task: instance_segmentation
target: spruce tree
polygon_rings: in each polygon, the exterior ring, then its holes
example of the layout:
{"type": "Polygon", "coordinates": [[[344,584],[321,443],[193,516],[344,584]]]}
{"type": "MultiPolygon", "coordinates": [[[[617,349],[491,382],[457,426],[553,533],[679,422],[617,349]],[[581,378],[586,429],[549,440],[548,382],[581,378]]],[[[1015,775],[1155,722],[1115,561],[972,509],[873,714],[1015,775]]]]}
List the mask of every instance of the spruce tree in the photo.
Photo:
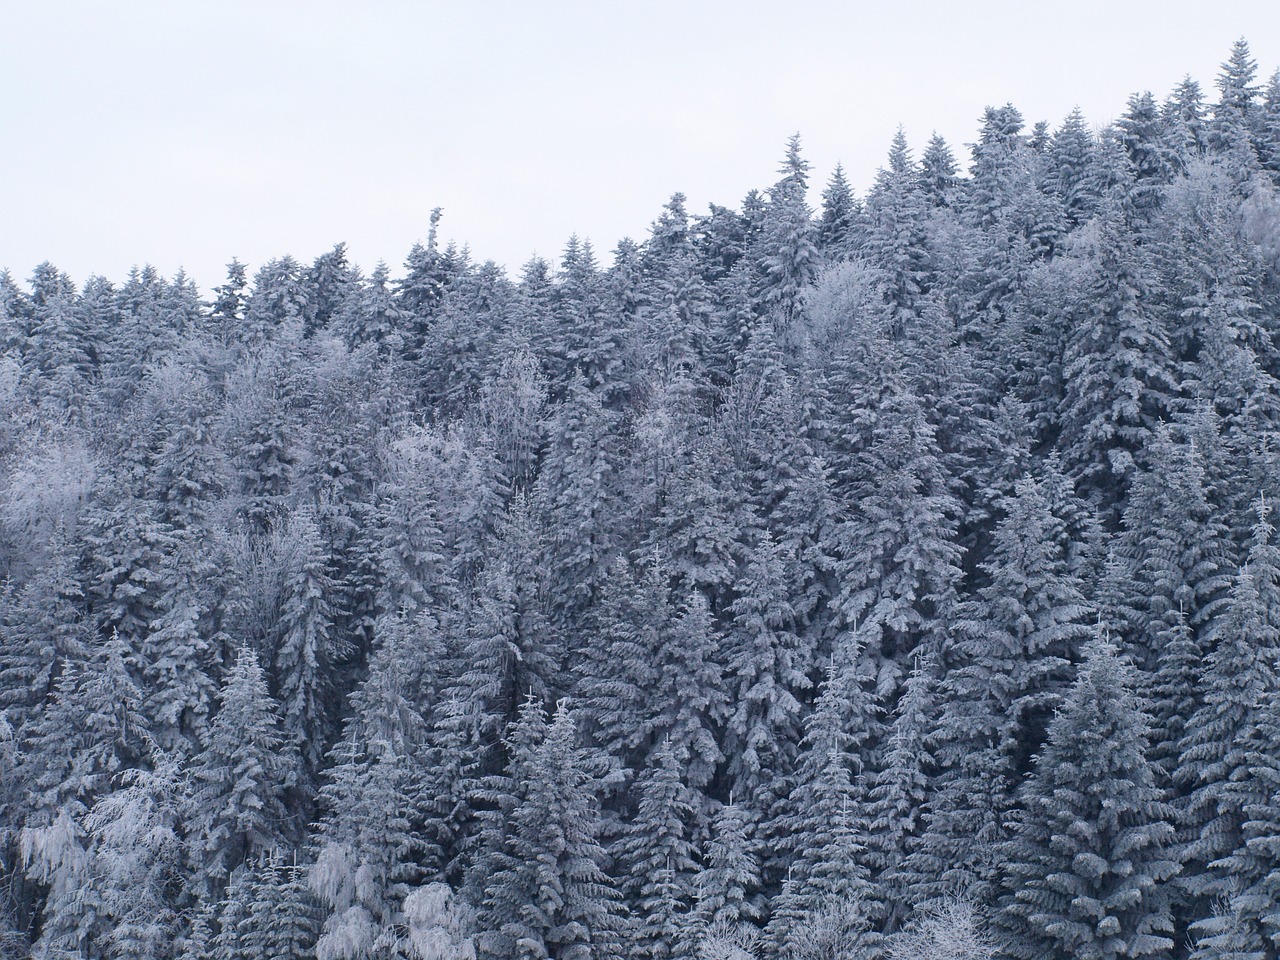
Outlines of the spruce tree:
{"type": "Polygon", "coordinates": [[[190,854],[205,889],[221,890],[232,872],[256,856],[281,847],[291,829],[282,800],[292,760],[280,731],[275,701],[269,695],[266,680],[254,651],[242,646],[221,688],[219,709],[209,729],[208,742],[191,763],[192,792],[188,817],[190,854]]]}
{"type": "Polygon", "coordinates": [[[1172,852],[1174,841],[1173,813],[1155,783],[1155,772],[1146,756],[1148,721],[1135,692],[1136,675],[1110,642],[1102,638],[1089,643],[1078,677],[1049,727],[1049,740],[1023,793],[1024,809],[1003,852],[1008,876],[1000,920],[1010,936],[1009,952],[1016,957],[1034,958],[1059,954],[1085,958],[1141,957],[1164,954],[1173,947],[1169,881],[1180,871],[1172,852]]]}
{"type": "Polygon", "coordinates": [[[687,928],[687,915],[693,903],[695,796],[684,781],[679,760],[670,741],[664,741],[652,752],[648,766],[639,778],[634,791],[639,797],[635,815],[613,848],[615,861],[627,879],[619,887],[634,905],[636,919],[633,939],[635,955],[663,960],[683,956],[686,948],[682,942],[687,928]]]}
{"type": "Polygon", "coordinates": [[[484,916],[488,932],[481,944],[482,956],[526,960],[603,960],[617,955],[623,915],[614,883],[603,869],[607,859],[600,842],[600,813],[589,774],[586,752],[577,742],[576,722],[567,704],[562,701],[544,735],[521,742],[519,730],[516,735],[525,755],[518,750],[513,760],[523,766],[526,776],[507,819],[507,833],[494,858],[486,889],[484,916]]]}
{"type": "Polygon", "coordinates": [[[1248,563],[1238,572],[1223,613],[1213,628],[1212,647],[1203,668],[1201,704],[1187,722],[1174,779],[1186,793],[1182,822],[1187,873],[1182,883],[1204,916],[1213,900],[1231,895],[1238,878],[1227,866],[1232,855],[1244,844],[1242,832],[1247,807],[1268,801],[1267,785],[1256,780],[1250,769],[1257,760],[1250,745],[1268,702],[1280,687],[1277,677],[1277,660],[1280,656],[1280,612],[1275,605],[1280,574],[1271,528],[1264,514],[1256,528],[1248,563]]]}

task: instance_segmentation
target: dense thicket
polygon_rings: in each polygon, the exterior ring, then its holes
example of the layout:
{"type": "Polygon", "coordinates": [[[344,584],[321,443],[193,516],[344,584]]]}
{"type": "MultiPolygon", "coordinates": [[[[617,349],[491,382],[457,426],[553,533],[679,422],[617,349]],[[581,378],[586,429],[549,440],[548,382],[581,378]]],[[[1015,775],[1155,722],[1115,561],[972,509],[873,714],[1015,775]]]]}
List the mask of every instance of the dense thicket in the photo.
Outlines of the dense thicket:
{"type": "Polygon", "coordinates": [[[1280,498],[1280,73],[1264,86],[1242,40],[1209,95],[1188,78],[1164,101],[1139,93],[1112,127],[1093,132],[1077,111],[1052,130],[1007,105],[986,109],[966,168],[936,135],[917,158],[901,132],[872,188],[857,198],[839,168],[821,190],[794,138],[772,186],[696,216],[674,195],[643,242],[622,241],[604,265],[587,241],[571,238],[558,265],[532,260],[517,278],[437,240],[438,216],[397,277],[383,264],[366,277],[338,246],[308,266],[284,256],[250,275],[238,262],[204,301],[189,279],[138,269],[119,287],[97,277],[80,286],[46,263],[24,284],[0,277],[0,952],[15,956],[199,960],[411,958],[946,958],[1276,957],[1280,946],[1280,556],[1271,506],[1280,498]]]}

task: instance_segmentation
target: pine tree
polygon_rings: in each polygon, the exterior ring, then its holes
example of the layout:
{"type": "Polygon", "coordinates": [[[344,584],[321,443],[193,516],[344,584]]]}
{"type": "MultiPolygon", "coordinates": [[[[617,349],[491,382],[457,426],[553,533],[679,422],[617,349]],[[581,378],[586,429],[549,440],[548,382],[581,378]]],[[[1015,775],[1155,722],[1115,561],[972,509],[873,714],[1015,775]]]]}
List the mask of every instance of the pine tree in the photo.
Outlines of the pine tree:
{"type": "Polygon", "coordinates": [[[286,571],[281,608],[274,648],[273,677],[283,725],[301,761],[298,786],[303,796],[311,794],[325,752],[333,736],[331,710],[333,663],[341,651],[335,636],[331,603],[336,589],[328,570],[329,558],[315,520],[304,512],[290,518],[287,530],[293,546],[286,571]]]}
{"type": "Polygon", "coordinates": [[[867,830],[864,807],[866,787],[860,775],[881,729],[875,703],[867,688],[861,645],[865,638],[845,637],[828,667],[822,692],[808,720],[797,769],[786,789],[776,791],[787,798],[770,825],[770,843],[776,853],[791,853],[786,865],[787,880],[775,901],[766,936],[776,951],[795,949],[804,926],[826,910],[847,908],[869,918],[873,915],[874,896],[866,846],[867,830]]]}
{"type": "Polygon", "coordinates": [[[666,573],[657,557],[653,562],[638,570],[621,558],[613,564],[596,616],[599,641],[585,648],[575,671],[575,688],[580,699],[584,728],[600,747],[618,760],[641,760],[641,750],[650,737],[650,693],[658,675],[653,655],[663,647],[673,616],[666,573]]]}
{"type": "Polygon", "coordinates": [[[225,893],[217,907],[217,932],[209,943],[208,952],[209,960],[238,960],[247,953],[246,935],[251,927],[254,892],[250,865],[246,863],[239,866],[231,872],[225,893]]]}
{"type": "Polygon", "coordinates": [[[650,707],[645,729],[651,739],[670,740],[675,755],[685,769],[688,782],[693,787],[704,788],[711,782],[723,759],[718,734],[724,720],[726,699],[722,668],[718,658],[719,634],[707,602],[701,594],[693,593],[682,605],[668,629],[660,635],[657,648],[647,652],[656,673],[653,684],[646,690],[650,707]]]}
{"type": "Polygon", "coordinates": [[[634,949],[636,956],[666,959],[684,955],[683,939],[693,894],[692,880],[695,872],[693,835],[695,799],[681,772],[681,764],[670,741],[664,741],[656,747],[634,790],[639,797],[636,813],[613,848],[615,860],[627,879],[619,886],[635,907],[634,949]]]}
{"type": "Polygon", "coordinates": [[[553,438],[532,496],[535,508],[547,521],[549,533],[546,562],[551,580],[549,585],[561,626],[570,626],[596,600],[613,553],[616,532],[611,516],[616,496],[617,450],[612,420],[584,379],[577,377],[568,386],[568,395],[552,416],[548,431],[553,438]]]}
{"type": "Polygon", "coordinates": [[[389,271],[385,263],[380,262],[369,279],[358,287],[356,293],[348,295],[347,302],[335,320],[336,329],[353,349],[371,344],[381,356],[401,356],[404,350],[404,333],[408,323],[408,313],[397,303],[390,286],[389,271]]]}
{"type": "Polygon", "coordinates": [[[193,785],[188,822],[192,860],[209,889],[221,889],[233,871],[258,855],[280,847],[290,829],[282,799],[292,759],[284,750],[275,701],[269,695],[266,680],[254,651],[242,647],[221,688],[219,711],[213,719],[205,748],[193,759],[190,770],[193,785]]]}
{"type": "Polygon", "coordinates": [[[1045,186],[1061,198],[1069,223],[1075,225],[1086,219],[1092,211],[1094,200],[1088,193],[1089,180],[1088,175],[1094,148],[1093,140],[1087,128],[1082,113],[1076,107],[1053,136],[1049,150],[1049,168],[1045,186]]]}
{"type": "MultiPolygon", "coordinates": [[[[1002,504],[1005,514],[996,528],[991,559],[982,566],[990,580],[965,607],[958,622],[956,651],[962,661],[947,679],[954,689],[954,705],[968,714],[985,704],[996,727],[990,731],[1000,758],[998,767],[1010,789],[1028,771],[1030,758],[1042,748],[1048,722],[1061,702],[1091,618],[1082,583],[1070,568],[1064,548],[1065,524],[1052,514],[1046,485],[1027,476],[1016,482],[1014,494],[1002,504]]],[[[963,723],[952,721],[943,725],[963,730],[963,723]]],[[[959,746],[964,751],[978,744],[959,746]]]]}
{"type": "Polygon", "coordinates": [[[352,709],[341,738],[331,752],[327,780],[318,798],[321,811],[315,861],[307,870],[308,883],[320,906],[318,953],[366,950],[371,956],[398,944],[402,938],[404,901],[422,879],[436,876],[443,867],[442,830],[434,825],[432,803],[439,803],[440,772],[430,762],[428,725],[423,712],[440,691],[443,658],[434,623],[423,613],[414,624],[388,624],[373,655],[367,679],[352,697],[352,709]]]}
{"type": "Polygon", "coordinates": [[[1255,83],[1257,76],[1257,62],[1253,59],[1247,42],[1242,38],[1234,42],[1229,59],[1222,64],[1217,84],[1221,97],[1215,106],[1210,144],[1221,152],[1242,145],[1247,146],[1259,89],[1255,83]]]}
{"type": "Polygon", "coordinates": [[[489,934],[481,945],[485,957],[536,960],[604,960],[617,954],[622,915],[617,893],[604,868],[607,859],[600,843],[599,811],[587,770],[585,750],[578,744],[574,718],[566,703],[562,702],[544,736],[526,744],[527,755],[516,754],[513,761],[524,765],[528,777],[508,817],[509,829],[501,849],[496,853],[486,889],[485,914],[489,934]]]}
{"type": "Polygon", "coordinates": [[[144,673],[147,689],[146,708],[158,745],[185,760],[197,752],[208,731],[209,718],[218,688],[211,676],[218,637],[213,637],[206,582],[213,578],[213,566],[201,557],[198,547],[184,537],[161,570],[168,587],[161,596],[143,648],[145,662],[144,673]]]}
{"type": "Polygon", "coordinates": [[[921,157],[919,168],[920,187],[929,205],[935,208],[949,208],[954,201],[959,188],[958,167],[951,149],[945,140],[935,132],[930,138],[921,157]]]}
{"type": "Polygon", "coordinates": [[[813,277],[819,258],[817,243],[819,235],[812,222],[811,213],[805,199],[809,163],[801,158],[799,135],[789,139],[787,155],[780,170],[785,176],[771,190],[760,243],[762,255],[760,265],[763,281],[759,296],[765,308],[774,311],[784,324],[792,320],[798,307],[801,293],[813,277]]]}
{"type": "MultiPolygon", "coordinates": [[[[1195,443],[1176,440],[1170,428],[1160,425],[1145,452],[1152,466],[1134,477],[1124,520],[1124,530],[1115,545],[1131,595],[1131,645],[1139,665],[1150,672],[1157,669],[1162,648],[1158,644],[1161,633],[1184,615],[1201,650],[1207,649],[1205,634],[1222,601],[1228,582],[1232,549],[1212,501],[1214,493],[1206,470],[1204,453],[1195,443]]],[[[1161,730],[1155,730],[1156,742],[1165,739],[1161,730]]]]}
{"type": "Polygon", "coordinates": [[[759,892],[762,882],[754,816],[748,808],[734,802],[721,806],[713,819],[702,867],[695,877],[696,919],[704,928],[719,924],[734,928],[759,920],[762,912],[759,902],[759,892]]]}
{"type": "Polygon", "coordinates": [[[867,801],[868,835],[868,860],[874,872],[877,898],[883,903],[886,916],[885,928],[890,931],[899,927],[910,909],[910,871],[907,864],[908,852],[921,831],[921,811],[928,795],[928,779],[932,771],[932,665],[919,660],[906,682],[887,733],[883,757],[871,778],[867,801]]]}
{"type": "Polygon", "coordinates": [[[43,713],[63,663],[84,657],[90,632],[83,615],[83,589],[77,577],[70,545],[62,536],[56,535],[47,560],[20,588],[12,584],[0,594],[0,709],[14,729],[20,729],[43,713]]]}
{"type": "Polygon", "coordinates": [[[1024,810],[1004,851],[1008,875],[1000,922],[1009,930],[1011,955],[1029,958],[1059,953],[1084,958],[1141,957],[1165,953],[1173,947],[1169,881],[1180,868],[1170,852],[1174,842],[1173,813],[1155,784],[1155,773],[1145,754],[1148,721],[1136,697],[1134,672],[1108,641],[1100,639],[1089,644],[1079,675],[1049,730],[1049,741],[1023,794],[1024,810]]]}
{"type": "Polygon", "coordinates": [[[818,244],[828,259],[836,259],[848,251],[859,212],[859,206],[840,164],[837,165],[822,195],[822,208],[818,226],[818,244]]]}
{"type": "MultiPolygon", "coordinates": [[[[1227,933],[1250,938],[1252,943],[1275,943],[1280,933],[1280,869],[1276,856],[1280,853],[1280,760],[1274,752],[1275,737],[1280,734],[1280,698],[1272,691],[1259,709],[1256,721],[1240,740],[1239,749],[1244,753],[1246,769],[1233,771],[1233,780],[1223,786],[1222,793],[1230,796],[1230,805],[1242,813],[1241,842],[1230,856],[1209,865],[1216,875],[1229,880],[1231,891],[1226,904],[1232,924],[1223,928],[1217,918],[1199,920],[1196,926],[1203,935],[1220,936],[1227,933]]],[[[1217,946],[1211,941],[1207,946],[1211,950],[1217,946]]]]}
{"type": "Polygon", "coordinates": [[[1274,180],[1280,180],[1280,68],[1272,74],[1265,89],[1263,100],[1256,123],[1257,131],[1257,144],[1260,161],[1264,169],[1269,172],[1274,180]]]}
{"type": "Polygon", "coordinates": [[[109,796],[118,778],[143,764],[150,750],[150,737],[141,711],[142,693],[126,669],[124,644],[117,637],[89,649],[84,658],[65,664],[45,713],[24,731],[24,753],[17,773],[29,785],[23,825],[18,833],[17,858],[25,876],[47,888],[43,903],[38,905],[41,930],[34,946],[36,956],[58,956],[75,953],[108,936],[111,929],[110,910],[120,908],[121,891],[109,891],[96,875],[95,840],[87,820],[94,805],[109,796]]]}
{"type": "Polygon", "coordinates": [[[810,685],[808,650],[799,633],[799,617],[790,601],[786,557],[767,530],[757,545],[746,568],[735,587],[738,597],[728,610],[734,619],[726,641],[726,662],[732,709],[725,727],[725,753],[735,793],[762,801],[764,787],[791,771],[801,727],[802,697],[810,685]]]}
{"type": "Polygon", "coordinates": [[[172,941],[179,924],[175,892],[181,883],[183,861],[180,828],[183,786],[177,765],[167,757],[156,756],[154,771],[143,769],[126,770],[121,779],[121,788],[97,802],[84,822],[93,846],[93,883],[102,890],[102,910],[109,922],[104,944],[109,957],[163,960],[171,956],[172,941]]]}
{"type": "Polygon", "coordinates": [[[879,652],[889,658],[926,640],[936,641],[941,625],[954,613],[962,552],[956,536],[961,506],[954,493],[933,425],[927,421],[923,404],[909,387],[900,382],[893,384],[872,415],[868,446],[853,460],[848,486],[852,514],[833,531],[836,558],[835,573],[841,588],[832,603],[842,624],[875,627],[883,634],[879,652]]]}
{"type": "Polygon", "coordinates": [[[244,319],[248,284],[245,264],[234,258],[226,267],[227,274],[225,282],[213,288],[214,298],[211,305],[209,320],[209,328],[218,339],[227,344],[236,342],[241,332],[239,328],[244,319]]]}
{"type": "Polygon", "coordinates": [[[885,296],[892,312],[895,331],[900,332],[908,328],[924,309],[925,296],[933,285],[934,264],[926,240],[926,201],[920,185],[920,172],[910,152],[904,131],[900,128],[895,135],[885,167],[881,168],[866,201],[866,235],[861,247],[862,255],[886,273],[885,296]]]}
{"type": "Polygon", "coordinates": [[[1086,272],[1079,303],[1072,308],[1074,323],[1065,348],[1063,371],[1066,389],[1061,425],[1064,439],[1064,462],[1073,473],[1111,500],[1117,497],[1134,468],[1136,455],[1151,436],[1160,417],[1172,411],[1171,397],[1175,384],[1170,368],[1167,330],[1161,317],[1154,314],[1146,300],[1151,280],[1150,269],[1114,201],[1107,202],[1099,215],[1092,247],[1084,263],[1086,272]]]}
{"type": "Polygon", "coordinates": [[[1280,688],[1276,666],[1280,651],[1280,613],[1274,606],[1280,575],[1270,524],[1261,516],[1247,563],[1237,575],[1221,618],[1215,623],[1202,678],[1202,703],[1186,724],[1174,779],[1187,792],[1182,827],[1185,839],[1184,857],[1189,865],[1183,885],[1203,905],[1233,892],[1235,876],[1225,871],[1222,863],[1243,845],[1244,807],[1267,800],[1249,771],[1253,761],[1248,744],[1266,703],[1280,688]]]}
{"type": "Polygon", "coordinates": [[[1202,155],[1205,149],[1207,134],[1203,93],[1198,83],[1188,75],[1178,85],[1163,106],[1162,117],[1168,130],[1171,151],[1176,159],[1176,165],[1180,171],[1192,160],[1202,155]]]}
{"type": "Polygon", "coordinates": [[[1125,113],[1117,123],[1122,143],[1134,172],[1135,183],[1134,206],[1141,211],[1148,211],[1159,205],[1160,197],[1158,186],[1169,182],[1173,177],[1174,162],[1165,139],[1165,125],[1160,116],[1159,107],[1150,91],[1130,96],[1125,113]]]}

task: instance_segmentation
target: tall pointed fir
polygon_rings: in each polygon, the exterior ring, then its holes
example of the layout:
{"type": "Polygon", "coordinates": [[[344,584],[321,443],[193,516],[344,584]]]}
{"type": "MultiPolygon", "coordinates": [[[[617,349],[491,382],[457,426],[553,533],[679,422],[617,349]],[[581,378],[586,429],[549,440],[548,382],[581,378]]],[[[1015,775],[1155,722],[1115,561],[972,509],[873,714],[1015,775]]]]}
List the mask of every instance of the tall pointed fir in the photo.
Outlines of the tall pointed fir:
{"type": "Polygon", "coordinates": [[[722,805],[714,816],[702,859],[702,866],[695,878],[696,900],[694,918],[697,929],[701,932],[719,925],[732,930],[759,920],[763,913],[760,890],[762,882],[755,814],[742,803],[735,803],[732,796],[729,803],[722,805]]]}
{"type": "Polygon", "coordinates": [[[861,250],[870,262],[886,273],[885,295],[892,312],[894,332],[901,333],[911,327],[913,318],[918,318],[925,309],[925,296],[932,287],[934,266],[926,238],[926,198],[921,188],[919,168],[911,154],[904,132],[900,127],[894,137],[885,167],[880,169],[866,201],[866,234],[861,250]]]}
{"type": "Polygon", "coordinates": [[[1080,648],[1090,632],[1091,611],[1078,575],[1070,569],[1065,549],[1066,525],[1052,513],[1045,484],[1028,476],[1016,482],[1014,494],[1001,505],[1005,514],[996,528],[991,559],[982,565],[989,581],[965,607],[957,629],[956,653],[964,659],[951,682],[959,699],[973,705],[986,700],[992,703],[1000,761],[998,765],[1010,788],[1029,771],[1030,758],[1042,748],[1050,716],[1054,715],[1072,678],[1072,665],[1078,660],[1080,648]]]}
{"type": "Polygon", "coordinates": [[[725,753],[734,791],[767,809],[770,800],[762,791],[791,772],[801,729],[802,697],[811,684],[808,646],[799,634],[802,625],[789,597],[786,557],[769,532],[764,532],[735,588],[737,596],[729,611],[733,618],[725,643],[726,680],[731,704],[725,731],[725,753]]]}
{"type": "Polygon", "coordinates": [[[870,416],[869,444],[854,454],[846,478],[839,478],[848,491],[849,513],[833,531],[839,592],[832,603],[842,625],[858,624],[880,632],[880,645],[869,653],[889,659],[923,644],[923,651],[940,642],[942,628],[954,614],[962,553],[956,533],[962,509],[939,446],[935,428],[928,421],[922,401],[902,379],[892,383],[870,416]]]}
{"type": "Polygon", "coordinates": [[[1078,299],[1067,308],[1073,320],[1065,347],[1063,371],[1067,388],[1060,420],[1065,464],[1074,475],[1108,504],[1119,501],[1141,451],[1162,416],[1171,414],[1175,381],[1171,368],[1165,319],[1154,312],[1148,298],[1152,278],[1148,255],[1138,245],[1117,201],[1105,202],[1081,256],[1084,273],[1078,299]]]}
{"type": "Polygon", "coordinates": [[[143,693],[130,675],[126,664],[127,648],[117,634],[89,648],[83,658],[65,664],[45,713],[25,730],[24,753],[18,769],[19,777],[30,785],[25,821],[18,835],[18,859],[24,875],[45,887],[44,901],[37,905],[40,932],[34,947],[36,957],[56,957],[75,954],[108,935],[110,928],[108,894],[96,877],[92,851],[97,844],[86,819],[97,801],[110,795],[121,775],[146,763],[152,742],[142,710],[143,693]]]}
{"type": "Polygon", "coordinates": [[[391,956],[403,944],[404,901],[417,884],[437,877],[444,866],[443,829],[432,829],[438,818],[443,821],[446,791],[441,784],[442,769],[431,763],[428,724],[423,714],[442,686],[443,651],[435,623],[425,612],[412,622],[388,621],[370,663],[369,675],[354,695],[342,737],[331,751],[329,772],[318,801],[322,814],[317,829],[315,861],[308,871],[308,883],[318,902],[321,922],[318,950],[322,955],[391,956]]]}
{"type": "Polygon", "coordinates": [[[508,817],[506,834],[493,859],[486,890],[484,921],[487,932],[481,941],[481,956],[495,960],[606,960],[619,955],[623,914],[617,891],[604,868],[608,858],[600,843],[600,814],[590,775],[587,751],[579,745],[574,717],[566,702],[561,702],[543,737],[524,744],[525,755],[512,758],[527,771],[508,817]]]}
{"type": "Polygon", "coordinates": [[[223,889],[232,871],[254,857],[283,846],[286,835],[293,832],[282,800],[292,761],[291,751],[285,750],[275,702],[270,696],[265,676],[254,651],[242,646],[221,687],[219,709],[212,722],[204,749],[191,760],[192,791],[187,819],[191,859],[199,887],[214,891],[223,889]]]}
{"type": "Polygon", "coordinates": [[[929,793],[929,779],[933,772],[933,664],[919,659],[907,680],[886,734],[883,754],[870,780],[866,806],[868,822],[868,860],[874,873],[877,897],[884,915],[883,930],[889,934],[904,925],[912,907],[912,882],[909,855],[922,830],[922,810],[929,793]]]}
{"type": "Polygon", "coordinates": [[[1090,196],[1088,172],[1093,158],[1094,144],[1081,111],[1076,107],[1053,135],[1049,149],[1046,187],[1060,197],[1069,223],[1073,226],[1087,219],[1093,208],[1096,198],[1090,196]]]}
{"type": "Polygon", "coordinates": [[[775,898],[766,936],[773,950],[781,956],[797,949],[805,927],[832,913],[849,918],[855,925],[874,920],[877,911],[867,849],[866,784],[862,776],[882,726],[865,671],[864,636],[844,636],[829,665],[821,694],[808,720],[796,772],[784,789],[786,797],[769,826],[769,843],[776,857],[769,872],[786,876],[780,894],[775,898]]]}
{"type": "Polygon", "coordinates": [[[146,707],[159,746],[184,761],[196,753],[206,738],[217,687],[212,675],[221,643],[209,585],[217,572],[191,537],[180,537],[171,556],[164,560],[161,573],[167,587],[159,600],[143,649],[145,654],[146,707]]]}
{"type": "Polygon", "coordinates": [[[1029,960],[1053,954],[1100,960],[1162,956],[1173,948],[1169,882],[1181,868],[1173,855],[1174,814],[1155,783],[1155,773],[1146,756],[1148,719],[1135,692],[1135,671],[1104,638],[1090,642],[1079,675],[1050,726],[1048,742],[1023,792],[1023,808],[1004,852],[1007,891],[999,918],[1009,937],[1009,954],[1029,960]]]}
{"type": "Polygon", "coordinates": [[[838,163],[822,195],[822,206],[818,226],[818,242],[827,260],[836,260],[848,254],[854,237],[854,231],[860,211],[859,204],[846,178],[842,165],[838,163]]]}
{"type": "Polygon", "coordinates": [[[944,138],[935,132],[931,136],[920,159],[918,178],[921,190],[929,206],[933,208],[948,208],[955,202],[960,182],[958,175],[958,166],[951,148],[944,138]]]}
{"type": "Polygon", "coordinates": [[[613,418],[582,376],[576,374],[568,386],[566,399],[554,409],[547,431],[553,437],[533,492],[534,507],[547,521],[546,561],[557,626],[563,629],[577,629],[581,618],[599,595],[614,548],[617,531],[614,523],[617,497],[618,445],[613,418]]]}
{"type": "MultiPolygon", "coordinates": [[[[1144,453],[1151,466],[1134,476],[1123,520],[1124,529],[1115,542],[1127,621],[1125,638],[1137,665],[1149,673],[1157,673],[1162,662],[1164,633],[1184,618],[1202,654],[1209,649],[1207,634],[1228,590],[1233,549],[1215,501],[1219,498],[1207,474],[1205,454],[1194,441],[1177,439],[1170,427],[1159,424],[1144,453]]],[[[1154,729],[1153,743],[1167,742],[1165,731],[1154,729]]]]}
{"type": "Polygon", "coordinates": [[[349,294],[335,321],[337,331],[353,349],[369,345],[382,357],[400,357],[405,349],[405,334],[409,325],[409,314],[397,301],[392,292],[387,265],[380,262],[369,279],[355,287],[355,291],[349,294]]]}
{"type": "Polygon", "coordinates": [[[331,712],[333,664],[341,650],[334,631],[331,603],[336,588],[328,572],[328,556],[317,524],[309,513],[300,512],[291,517],[286,531],[292,542],[285,576],[282,603],[274,646],[273,676],[284,730],[291,739],[301,764],[292,787],[305,803],[312,798],[325,752],[334,735],[331,712]]]}
{"type": "Polygon", "coordinates": [[[788,140],[787,154],[779,171],[784,176],[771,190],[763,225],[763,232],[760,242],[762,282],[759,297],[766,309],[772,311],[783,326],[789,324],[795,315],[802,291],[812,278],[818,262],[817,234],[806,199],[809,165],[801,156],[799,136],[795,135],[788,140]]]}
{"type": "Polygon", "coordinates": [[[1202,675],[1202,703],[1186,724],[1174,779],[1186,794],[1182,811],[1183,855],[1188,867],[1182,885],[1192,898],[1191,914],[1205,918],[1213,901],[1232,894],[1239,880],[1229,868],[1230,857],[1242,846],[1246,806],[1269,800],[1264,785],[1254,780],[1250,768],[1254,761],[1249,745],[1268,703],[1280,690],[1276,667],[1280,654],[1280,611],[1276,605],[1280,583],[1280,567],[1271,527],[1264,513],[1256,527],[1248,559],[1236,576],[1224,610],[1212,629],[1211,646],[1202,675]]]}
{"type": "Polygon", "coordinates": [[[653,752],[634,789],[639,798],[634,816],[610,851],[625,880],[619,885],[634,907],[635,920],[632,933],[633,955],[663,960],[687,956],[688,916],[693,900],[695,805],[699,800],[685,783],[680,761],[670,741],[663,741],[653,752]]]}
{"type": "Polygon", "coordinates": [[[172,942],[180,924],[177,896],[183,874],[181,816],[185,785],[175,761],[162,755],[154,756],[155,770],[133,769],[122,775],[119,789],[96,803],[85,822],[93,843],[94,882],[102,891],[102,909],[108,924],[103,945],[107,957],[134,960],[168,960],[172,955],[172,942]]]}
{"type": "Polygon", "coordinates": [[[1250,136],[1259,89],[1256,84],[1258,68],[1246,40],[1242,38],[1233,43],[1230,56],[1222,65],[1216,84],[1220,93],[1219,102],[1214,105],[1210,139],[1210,146],[1220,153],[1250,147],[1250,136]]]}

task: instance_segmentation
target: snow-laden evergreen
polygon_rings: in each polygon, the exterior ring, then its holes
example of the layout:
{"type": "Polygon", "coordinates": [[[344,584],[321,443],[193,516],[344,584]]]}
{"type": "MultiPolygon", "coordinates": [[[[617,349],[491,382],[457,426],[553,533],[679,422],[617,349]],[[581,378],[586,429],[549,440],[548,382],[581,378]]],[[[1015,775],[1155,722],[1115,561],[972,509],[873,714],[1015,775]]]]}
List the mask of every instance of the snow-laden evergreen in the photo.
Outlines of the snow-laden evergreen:
{"type": "Polygon", "coordinates": [[[403,262],[360,270],[340,243],[307,264],[285,254],[251,268],[235,260],[210,292],[142,265],[120,280],[74,280],[45,262],[24,281],[0,270],[0,956],[91,960],[463,960],[1067,958],[1274,959],[1280,943],[1280,566],[1273,511],[1280,487],[1280,71],[1268,79],[1240,40],[1211,84],[1186,78],[1165,96],[1135,92],[1102,130],[1083,114],[1031,119],[1010,102],[981,109],[970,146],[899,128],[872,183],[815,168],[796,135],[762,188],[699,212],[674,192],[644,236],[606,250],[579,236],[511,274],[447,238],[437,209],[403,262]]]}

